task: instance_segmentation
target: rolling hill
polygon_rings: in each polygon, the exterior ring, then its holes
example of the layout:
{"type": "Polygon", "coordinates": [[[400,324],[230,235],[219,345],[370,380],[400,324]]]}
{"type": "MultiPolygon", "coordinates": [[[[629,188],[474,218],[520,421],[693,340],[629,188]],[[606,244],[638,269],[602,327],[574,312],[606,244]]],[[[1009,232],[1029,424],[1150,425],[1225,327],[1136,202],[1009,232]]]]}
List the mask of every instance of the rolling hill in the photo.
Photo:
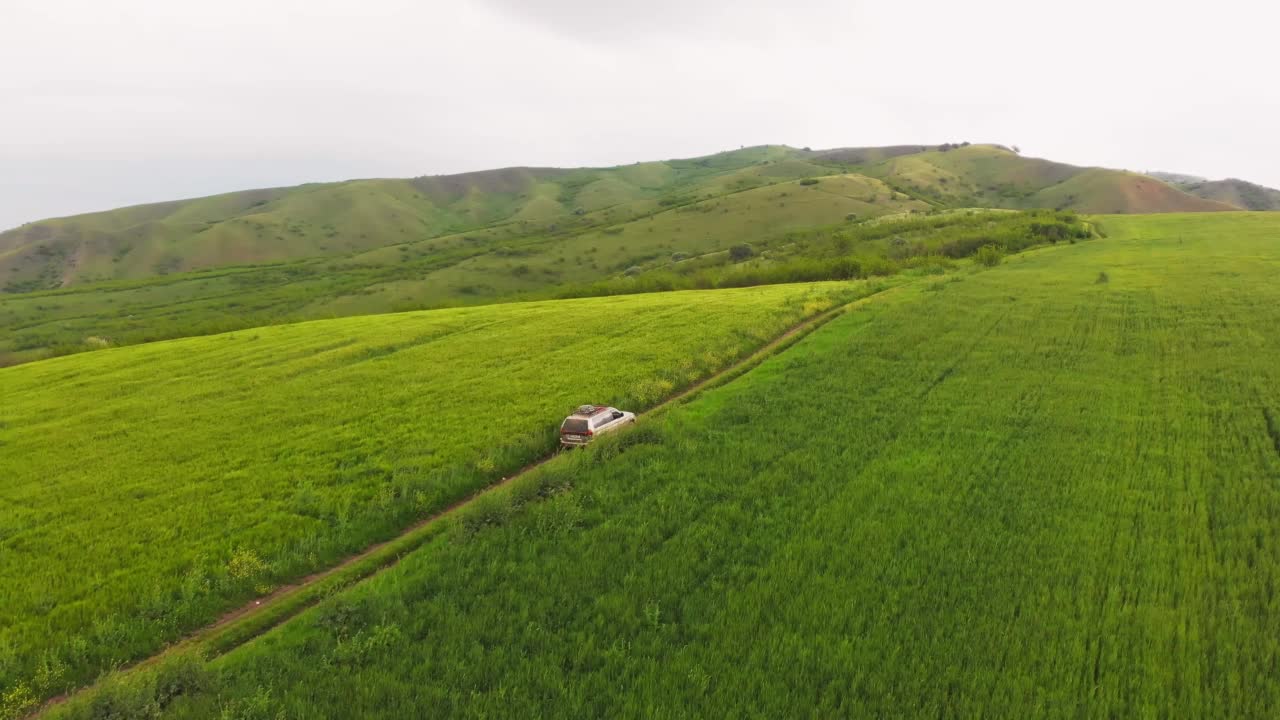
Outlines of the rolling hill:
{"type": "MultiPolygon", "coordinates": [[[[50,718],[382,717],[455,716],[621,717],[1275,717],[1280,708],[1277,674],[1280,484],[1280,214],[1240,212],[1100,217],[1107,238],[1028,250],[990,268],[969,262],[938,275],[899,276],[768,359],[615,438],[549,461],[443,521],[393,566],[356,585],[317,594],[300,615],[244,632],[208,657],[180,656],[118,676],[48,712],[50,718]]],[[[265,594],[320,541],[300,542],[292,563],[261,563],[273,531],[349,533],[386,514],[412,515],[423,461],[471,435],[428,429],[437,404],[417,392],[480,372],[492,383],[461,383],[476,397],[539,385],[584,343],[607,333],[648,370],[669,366],[690,338],[718,347],[750,345],[834,300],[830,286],[609,298],[345,319],[124,348],[0,369],[0,384],[22,391],[0,437],[25,449],[24,481],[5,490],[21,514],[5,541],[19,583],[25,566],[70,597],[104,584],[122,587],[112,625],[18,591],[13,628],[93,628],[7,675],[7,683],[49,694],[93,673],[69,673],[158,645],[156,630],[180,634],[171,617],[210,588],[265,594]],[[237,505],[235,535],[202,545],[201,533],[129,545],[117,572],[98,572],[79,554],[46,550],[48,536],[102,536],[134,522],[138,504],[172,513],[185,490],[164,469],[178,462],[202,468],[217,502],[237,505]],[[113,482],[99,482],[96,457],[160,456],[113,482]],[[240,426],[288,428],[279,448],[240,426]],[[149,421],[198,407],[195,427],[149,421]],[[118,625],[152,633],[148,643],[123,644],[118,625]],[[287,471],[296,462],[316,469],[312,483],[287,471]],[[57,442],[77,426],[89,444],[57,442]],[[79,573],[53,573],[54,562],[85,568],[79,573]],[[458,324],[438,339],[430,327],[458,324]]],[[[530,428],[555,423],[554,407],[530,404],[530,428]]],[[[180,507],[210,513],[205,494],[190,490],[180,507]]],[[[502,462],[479,464],[464,451],[464,464],[493,478],[502,462]]],[[[176,535],[184,523],[153,523],[147,532],[176,535]]],[[[602,393],[629,387],[590,375],[602,393]]],[[[23,640],[54,643],[34,629],[23,640]]]]}
{"type": "MultiPolygon", "coordinates": [[[[755,147],[698,158],[592,169],[510,168],[449,176],[364,180],[247,191],[34,222],[0,234],[0,287],[10,293],[229,267],[287,262],[308,258],[352,256],[381,248],[453,238],[487,227],[489,236],[512,242],[569,229],[612,227],[697,200],[730,196],[804,178],[838,174],[863,203],[845,203],[849,212],[876,214],[901,211],[912,201],[930,206],[1075,209],[1084,212],[1162,212],[1230,209],[1226,203],[1191,195],[1145,176],[1025,158],[998,145],[947,145],[805,151],[781,146],[755,147]]],[[[832,204],[813,203],[793,210],[784,224],[822,224],[841,214],[832,204]]],[[[685,228],[657,228],[666,240],[678,241],[685,228]]],[[[777,228],[775,223],[738,238],[744,241],[777,228]]]]}
{"type": "Polygon", "coordinates": [[[770,185],[694,202],[632,222],[599,229],[589,227],[516,243],[477,232],[458,238],[420,241],[343,258],[320,258],[273,266],[254,266],[81,286],[60,290],[0,296],[0,367],[48,356],[300,320],[512,300],[770,284],[780,282],[882,276],[925,265],[945,265],[991,242],[1015,251],[1033,243],[1091,236],[1088,224],[1067,213],[990,211],[912,212],[927,205],[900,194],[895,200],[882,182],[859,175],[838,175],[770,185]],[[905,212],[883,216],[884,208],[901,208],[905,212]],[[830,223],[812,227],[815,217],[830,223]]]}
{"type": "Polygon", "coordinates": [[[1168,183],[1189,194],[1215,201],[1229,204],[1240,209],[1255,211],[1271,211],[1280,210],[1280,191],[1264,186],[1233,178],[1217,181],[1213,181],[1193,176],[1156,172],[1149,175],[1168,183]]]}
{"type": "MultiPolygon", "coordinates": [[[[0,235],[0,366],[102,347],[309,319],[583,294],[584,286],[612,293],[624,285],[653,289],[737,285],[749,270],[808,259],[822,260],[832,252],[826,239],[843,237],[862,274],[890,273],[903,254],[898,248],[860,246],[861,228],[889,219],[943,215],[969,209],[1115,212],[1232,210],[1232,205],[1192,195],[1148,176],[1028,158],[998,145],[949,144],[817,150],[762,145],[703,157],[595,169],[515,168],[437,177],[362,180],[242,192],[36,222],[0,235]]],[[[822,279],[809,270],[794,279],[822,279]]]]}
{"type": "Polygon", "coordinates": [[[1227,204],[1192,196],[1167,184],[1141,174],[1098,168],[1083,168],[1036,158],[1026,158],[1010,150],[995,146],[962,146],[949,149],[898,155],[865,170],[870,174],[900,185],[908,192],[947,206],[1070,209],[1086,213],[1133,213],[1215,211],[1238,209],[1227,204]]]}
{"type": "Polygon", "coordinates": [[[796,159],[787,148],[764,147],[724,153],[706,158],[599,169],[510,168],[448,176],[363,180],[251,191],[143,206],[31,223],[0,234],[0,270],[9,290],[62,287],[102,280],[143,278],[179,272],[349,254],[420,239],[454,235],[475,229],[501,227],[504,238],[542,231],[559,219],[576,218],[608,208],[597,221],[646,213],[688,195],[725,192],[728,186],[746,186],[822,172],[796,159]]]}

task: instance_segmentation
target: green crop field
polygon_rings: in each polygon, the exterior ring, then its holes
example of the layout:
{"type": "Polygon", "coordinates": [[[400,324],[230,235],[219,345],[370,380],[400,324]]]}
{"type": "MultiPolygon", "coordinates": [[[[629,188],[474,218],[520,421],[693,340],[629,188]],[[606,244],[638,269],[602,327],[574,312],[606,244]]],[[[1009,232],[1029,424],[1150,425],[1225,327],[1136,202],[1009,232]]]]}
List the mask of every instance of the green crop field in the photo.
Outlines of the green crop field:
{"type": "Polygon", "coordinates": [[[984,242],[1004,243],[1012,250],[1051,239],[1031,233],[1031,225],[1065,224],[1062,237],[1088,235],[1073,214],[1044,211],[1029,213],[958,211],[928,215],[908,213],[925,205],[912,200],[891,200],[878,181],[840,176],[808,184],[786,183],[740,192],[729,197],[695,202],[640,220],[600,230],[581,228],[563,236],[525,240],[524,244],[476,235],[401,245],[340,260],[321,258],[283,265],[224,269],[176,276],[68,288],[64,290],[0,296],[0,366],[38,359],[52,352],[73,352],[302,320],[444,306],[661,289],[722,287],[893,274],[932,253],[960,257],[984,242]],[[750,258],[733,258],[731,249],[742,246],[752,248],[750,258]],[[830,265],[837,259],[849,260],[837,273],[830,265]],[[880,215],[896,208],[904,213],[880,215]]]}
{"type": "Polygon", "coordinates": [[[363,180],[248,191],[33,222],[0,234],[0,367],[90,349],[304,320],[552,297],[560,290],[668,270],[690,258],[715,262],[737,244],[785,251],[788,235],[851,229],[880,217],[979,208],[1135,212],[1230,210],[1234,205],[1190,194],[1153,177],[1100,168],[1084,168],[1023,156],[1000,146],[967,144],[811,151],[779,146],[745,148],[702,157],[604,168],[508,168],[449,176],[363,180]]]}
{"type": "Polygon", "coordinates": [[[226,609],[379,540],[553,450],[562,416],[582,402],[603,402],[639,411],[737,359],[803,319],[880,287],[852,282],[501,305],[315,322],[107,350],[0,370],[0,449],[4,458],[0,499],[0,696],[32,697],[54,694],[118,663],[143,657],[226,609]]]}
{"type": "Polygon", "coordinates": [[[600,447],[547,465],[524,480],[549,500],[520,488],[469,509],[452,527],[393,568],[218,659],[136,674],[54,714],[74,718],[147,713],[169,717],[1008,717],[1277,717],[1280,702],[1280,320],[1280,215],[1102,217],[1109,239],[1031,251],[990,270],[922,281],[866,302],[756,369],[600,447]]]}

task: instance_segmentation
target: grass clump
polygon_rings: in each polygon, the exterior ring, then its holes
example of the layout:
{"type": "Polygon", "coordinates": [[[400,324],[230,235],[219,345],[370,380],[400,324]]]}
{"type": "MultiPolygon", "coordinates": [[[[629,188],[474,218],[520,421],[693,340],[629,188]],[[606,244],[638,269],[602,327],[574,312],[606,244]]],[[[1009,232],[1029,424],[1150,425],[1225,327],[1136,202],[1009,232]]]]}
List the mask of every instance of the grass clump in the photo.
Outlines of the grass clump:
{"type": "Polygon", "coordinates": [[[974,255],[974,262],[979,265],[986,267],[994,267],[1002,263],[1005,255],[1004,251],[1000,246],[993,244],[988,244],[981,247],[974,255]]]}
{"type": "Polygon", "coordinates": [[[156,666],[146,671],[109,676],[91,695],[72,699],[64,705],[57,706],[50,714],[64,720],[151,720],[164,717],[167,710],[181,698],[215,691],[216,676],[199,655],[191,653],[178,653],[160,661],[156,666]]]}

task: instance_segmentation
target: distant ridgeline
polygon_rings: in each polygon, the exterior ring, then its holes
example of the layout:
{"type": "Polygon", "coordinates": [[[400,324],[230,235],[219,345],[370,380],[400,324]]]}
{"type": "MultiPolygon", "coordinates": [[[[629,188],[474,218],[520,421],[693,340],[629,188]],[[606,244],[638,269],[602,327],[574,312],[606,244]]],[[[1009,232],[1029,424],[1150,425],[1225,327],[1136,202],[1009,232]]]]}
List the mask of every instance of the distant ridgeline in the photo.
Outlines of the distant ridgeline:
{"type": "Polygon", "coordinates": [[[1225,180],[1213,181],[1194,176],[1169,173],[1152,172],[1148,174],[1190,194],[1206,199],[1227,203],[1241,209],[1256,211],[1280,211],[1280,191],[1238,179],[1230,178],[1225,180]]]}

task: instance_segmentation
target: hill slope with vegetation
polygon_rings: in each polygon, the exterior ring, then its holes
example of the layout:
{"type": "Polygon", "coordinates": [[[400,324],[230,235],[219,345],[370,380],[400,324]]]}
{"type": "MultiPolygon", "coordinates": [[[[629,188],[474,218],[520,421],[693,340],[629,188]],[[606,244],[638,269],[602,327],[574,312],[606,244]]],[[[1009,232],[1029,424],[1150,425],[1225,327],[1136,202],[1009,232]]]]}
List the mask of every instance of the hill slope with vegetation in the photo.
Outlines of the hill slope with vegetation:
{"type": "Polygon", "coordinates": [[[777,184],[684,205],[634,222],[514,242],[472,234],[456,240],[440,239],[375,251],[351,258],[310,260],[279,266],[232,269],[0,297],[0,365],[104,347],[309,319],[522,299],[608,294],[682,288],[708,288],[887,275],[924,263],[949,262],[992,242],[1014,251],[1030,243],[1083,238],[1091,234],[1086,223],[1070,213],[949,212],[930,215],[910,211],[925,205],[908,199],[879,199],[879,212],[892,206],[906,210],[893,216],[863,217],[871,193],[892,192],[871,177],[842,175],[777,184]]]}
{"type": "MultiPolygon", "coordinates": [[[[867,187],[867,180],[849,180],[861,203],[847,211],[874,214],[901,210],[897,186],[931,205],[1072,209],[1088,212],[1136,212],[1225,209],[1223,205],[1187,194],[1142,176],[1025,158],[999,146],[965,144],[809,151],[779,146],[755,147],[693,159],[652,162],[608,168],[510,168],[449,176],[362,180],[247,191],[34,222],[0,234],[0,285],[8,293],[228,267],[343,256],[494,227],[504,240],[557,232],[563,225],[612,226],[672,206],[807,177],[832,174],[837,166],[883,180],[889,187],[867,187]],[[1041,198],[1037,194],[1082,173],[1096,180],[1041,198]]],[[[792,214],[813,225],[830,221],[817,205],[811,218],[799,207],[792,214]]]]}
{"type": "Polygon", "coordinates": [[[1233,178],[1216,181],[1191,176],[1168,173],[1149,173],[1154,177],[1170,184],[1189,194],[1214,201],[1227,203],[1240,209],[1255,211],[1280,211],[1280,190],[1233,178]]]}
{"type": "Polygon", "coordinates": [[[1280,215],[1237,213],[1102,218],[1108,239],[1045,248],[873,297],[754,370],[608,442],[548,463],[505,494],[470,509],[398,565],[221,657],[132,674],[52,713],[63,719],[146,712],[168,718],[505,716],[512,710],[540,717],[794,716],[798,707],[816,717],[1275,717],[1280,710],[1280,678],[1273,671],[1280,629],[1275,586],[1280,579],[1280,332],[1280,215]]]}
{"type": "Polygon", "coordinates": [[[510,168],[448,176],[360,180],[251,191],[34,222],[0,234],[0,275],[8,292],[69,286],[97,281],[144,278],[181,272],[324,257],[345,256],[371,249],[487,228],[501,228],[500,237],[513,237],[546,232],[549,225],[605,210],[592,220],[598,223],[645,214],[695,195],[711,194],[821,172],[821,168],[809,167],[787,148],[762,146],[708,157],[596,169],[510,168]]]}
{"type": "MultiPolygon", "coordinates": [[[[1143,212],[1228,210],[1229,204],[1194,196],[1148,176],[1028,158],[1002,146],[959,144],[818,150],[761,145],[699,158],[594,169],[519,168],[401,180],[366,180],[251,191],[37,222],[0,234],[0,366],[89,349],[299,320],[584,294],[584,287],[716,287],[787,275],[778,262],[825,261],[796,238],[862,234],[862,226],[971,209],[1068,212],[1143,212]]],[[[853,246],[856,265],[868,274],[892,272],[901,248],[881,247],[875,257],[853,246]]],[[[812,267],[791,273],[791,280],[849,276],[814,274],[812,267]]],[[[899,236],[919,234],[907,227],[899,236]]]]}
{"type": "Polygon", "coordinates": [[[1215,211],[1239,209],[1226,204],[1194,196],[1146,175],[1100,168],[1083,168],[1036,158],[1028,158],[1004,147],[983,145],[963,145],[897,156],[866,169],[868,173],[894,183],[913,195],[946,206],[1070,209],[1086,213],[1133,213],[1215,211]]]}

